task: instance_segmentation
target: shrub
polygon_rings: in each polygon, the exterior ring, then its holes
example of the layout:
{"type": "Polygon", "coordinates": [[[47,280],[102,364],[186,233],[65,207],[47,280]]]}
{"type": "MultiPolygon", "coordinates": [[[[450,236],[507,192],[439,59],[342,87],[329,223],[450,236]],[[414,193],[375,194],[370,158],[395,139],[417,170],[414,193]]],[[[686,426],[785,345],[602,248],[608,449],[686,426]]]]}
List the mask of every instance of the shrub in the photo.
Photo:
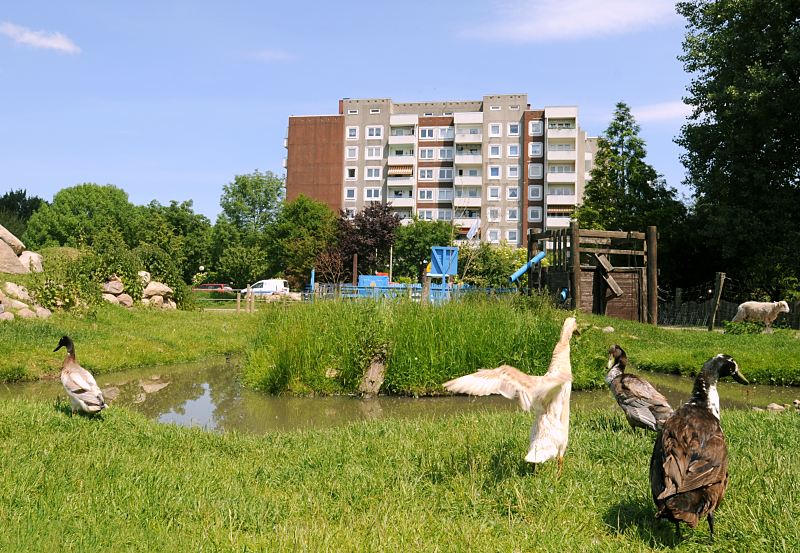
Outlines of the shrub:
{"type": "Polygon", "coordinates": [[[764,323],[747,321],[738,322],[724,321],[723,324],[725,334],[739,335],[750,334],[761,334],[765,329],[764,323]]]}

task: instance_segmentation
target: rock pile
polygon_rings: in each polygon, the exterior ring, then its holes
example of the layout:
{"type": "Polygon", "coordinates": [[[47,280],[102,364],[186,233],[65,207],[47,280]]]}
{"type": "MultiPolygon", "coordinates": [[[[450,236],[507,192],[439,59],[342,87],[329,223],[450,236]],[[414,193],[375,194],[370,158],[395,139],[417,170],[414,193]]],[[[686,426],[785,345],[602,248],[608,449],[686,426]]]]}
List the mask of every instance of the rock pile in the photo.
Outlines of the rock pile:
{"type": "Polygon", "coordinates": [[[30,296],[26,288],[11,282],[5,282],[0,291],[0,321],[14,320],[16,318],[47,318],[52,314],[50,310],[43,307],[35,303],[30,296]]]}
{"type": "Polygon", "coordinates": [[[42,256],[35,252],[25,250],[24,244],[15,236],[0,224],[0,273],[21,274],[25,274],[31,272],[42,272],[42,256]]]}
{"type": "MultiPolygon", "coordinates": [[[[174,292],[170,287],[163,283],[151,280],[151,274],[145,271],[140,271],[138,275],[144,288],[140,300],[142,305],[156,307],[164,309],[176,309],[177,305],[172,298],[174,292]]],[[[102,291],[103,299],[108,302],[128,308],[133,307],[134,301],[132,297],[124,291],[124,284],[117,276],[113,276],[108,281],[103,284],[102,291]]]]}

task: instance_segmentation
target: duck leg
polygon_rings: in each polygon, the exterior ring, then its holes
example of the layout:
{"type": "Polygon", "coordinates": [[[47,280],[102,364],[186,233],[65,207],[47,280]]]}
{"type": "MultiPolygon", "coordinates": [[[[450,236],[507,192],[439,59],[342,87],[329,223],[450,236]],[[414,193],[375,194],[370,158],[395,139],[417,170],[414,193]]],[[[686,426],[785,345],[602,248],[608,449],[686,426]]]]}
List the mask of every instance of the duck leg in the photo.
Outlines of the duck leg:
{"type": "Polygon", "coordinates": [[[562,474],[563,468],[563,456],[559,455],[558,458],[558,470],[557,475],[559,478],[562,474]]]}
{"type": "Polygon", "coordinates": [[[714,514],[712,510],[708,515],[707,517],[710,533],[710,543],[714,543],[714,514]]]}
{"type": "Polygon", "coordinates": [[[679,542],[682,538],[681,534],[680,523],[677,521],[675,521],[675,530],[677,539],[679,542]]]}

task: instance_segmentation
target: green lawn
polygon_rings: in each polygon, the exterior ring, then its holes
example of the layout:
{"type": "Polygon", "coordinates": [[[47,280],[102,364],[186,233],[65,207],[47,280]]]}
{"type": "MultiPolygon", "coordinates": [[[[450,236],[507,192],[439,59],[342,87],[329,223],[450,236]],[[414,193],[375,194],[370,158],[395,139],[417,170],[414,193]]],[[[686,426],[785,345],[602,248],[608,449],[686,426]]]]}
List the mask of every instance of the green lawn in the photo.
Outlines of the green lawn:
{"type": "Polygon", "coordinates": [[[563,475],[557,479],[555,464],[547,462],[532,475],[524,462],[531,417],[522,413],[479,413],[436,419],[390,420],[356,424],[336,429],[273,434],[263,437],[221,435],[153,422],[121,408],[111,408],[100,418],[69,417],[65,405],[0,402],[0,550],[5,551],[488,551],[777,551],[795,551],[800,539],[798,484],[800,480],[800,417],[793,413],[722,412],[730,449],[730,484],[725,501],[717,512],[716,545],[709,547],[706,522],[676,543],[671,524],[656,521],[646,473],[654,436],[631,431],[619,412],[575,415],[563,475]]]}

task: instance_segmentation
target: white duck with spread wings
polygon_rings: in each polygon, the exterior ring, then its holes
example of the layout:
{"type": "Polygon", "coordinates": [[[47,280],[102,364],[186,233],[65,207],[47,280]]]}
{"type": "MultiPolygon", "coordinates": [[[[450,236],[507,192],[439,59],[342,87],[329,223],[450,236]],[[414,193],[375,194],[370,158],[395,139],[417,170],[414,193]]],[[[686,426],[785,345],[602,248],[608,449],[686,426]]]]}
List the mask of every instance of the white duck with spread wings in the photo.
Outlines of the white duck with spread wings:
{"type": "Polygon", "coordinates": [[[570,317],[565,320],[559,341],[554,349],[552,358],[547,372],[541,376],[528,375],[509,365],[504,365],[494,369],[484,369],[447,382],[443,385],[448,391],[480,396],[499,394],[509,399],[517,398],[522,409],[527,412],[533,409],[536,413],[530,436],[530,448],[524,460],[533,463],[540,463],[556,457],[561,468],[568,440],[569,426],[569,403],[571,392],[572,373],[570,359],[570,339],[577,329],[576,318],[570,317]]]}

